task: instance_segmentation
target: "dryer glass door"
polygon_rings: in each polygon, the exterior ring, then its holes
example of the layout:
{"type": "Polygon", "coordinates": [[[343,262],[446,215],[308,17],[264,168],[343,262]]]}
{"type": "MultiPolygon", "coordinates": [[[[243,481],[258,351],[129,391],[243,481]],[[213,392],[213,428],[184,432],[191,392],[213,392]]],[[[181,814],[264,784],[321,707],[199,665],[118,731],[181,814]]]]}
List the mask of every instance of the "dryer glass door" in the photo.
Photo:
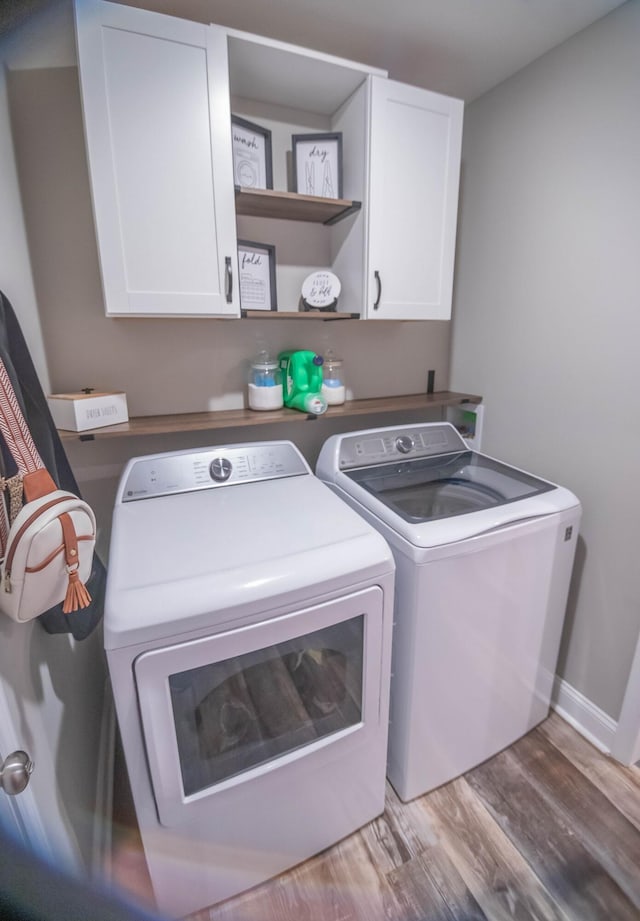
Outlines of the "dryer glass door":
{"type": "Polygon", "coordinates": [[[206,799],[301,757],[331,758],[331,748],[360,744],[379,722],[381,682],[383,591],[374,586],[338,599],[198,639],[145,652],[135,660],[134,669],[144,736],[159,818],[165,826],[184,820],[184,810],[201,810],[206,799]]]}
{"type": "Polygon", "coordinates": [[[178,747],[184,792],[187,796],[359,723],[362,715],[362,692],[364,615],[259,649],[170,675],[168,680],[178,747]]]}

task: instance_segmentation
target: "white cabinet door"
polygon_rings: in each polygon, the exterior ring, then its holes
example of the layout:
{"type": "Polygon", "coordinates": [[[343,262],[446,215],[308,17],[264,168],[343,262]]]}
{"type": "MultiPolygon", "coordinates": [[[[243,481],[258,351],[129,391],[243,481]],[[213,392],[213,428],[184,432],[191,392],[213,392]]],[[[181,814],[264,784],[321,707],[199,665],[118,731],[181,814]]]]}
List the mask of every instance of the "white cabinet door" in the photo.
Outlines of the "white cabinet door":
{"type": "Polygon", "coordinates": [[[365,317],[376,319],[449,319],[451,310],[462,130],[463,102],[455,99],[385,79],[371,77],[371,98],[369,237],[365,317]]]}
{"type": "Polygon", "coordinates": [[[93,203],[107,315],[239,316],[234,195],[231,150],[226,35],[214,28],[102,0],[76,0],[78,58],[93,203]]]}

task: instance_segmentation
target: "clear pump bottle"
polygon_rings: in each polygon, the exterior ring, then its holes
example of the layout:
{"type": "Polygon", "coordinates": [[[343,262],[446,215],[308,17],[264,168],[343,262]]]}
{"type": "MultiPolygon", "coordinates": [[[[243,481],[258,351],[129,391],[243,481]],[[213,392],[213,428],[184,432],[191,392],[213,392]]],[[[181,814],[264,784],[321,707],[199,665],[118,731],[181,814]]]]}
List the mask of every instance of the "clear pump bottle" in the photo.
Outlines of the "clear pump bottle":
{"type": "Polygon", "coordinates": [[[324,357],[322,394],[328,405],[339,405],[345,402],[346,394],[346,390],[344,378],[343,360],[335,355],[332,349],[328,349],[324,357]]]}
{"type": "Polygon", "coordinates": [[[277,409],[283,407],[283,392],[280,368],[277,359],[271,357],[267,350],[261,350],[251,363],[249,372],[248,391],[248,404],[250,409],[261,411],[277,409]]]}

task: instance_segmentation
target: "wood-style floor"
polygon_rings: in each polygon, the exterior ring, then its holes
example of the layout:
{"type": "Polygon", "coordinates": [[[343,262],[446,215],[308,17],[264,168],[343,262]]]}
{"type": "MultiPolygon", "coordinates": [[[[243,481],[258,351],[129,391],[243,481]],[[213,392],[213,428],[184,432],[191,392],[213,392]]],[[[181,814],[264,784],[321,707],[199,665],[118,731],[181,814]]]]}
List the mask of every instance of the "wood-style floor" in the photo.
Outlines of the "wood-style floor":
{"type": "MultiPolygon", "coordinates": [[[[549,720],[505,751],[451,783],[408,804],[402,804],[389,786],[385,814],[327,851],[273,880],[226,902],[190,916],[190,921],[482,921],[530,921],[640,921],[640,768],[626,768],[600,753],[555,714],[549,720]]],[[[143,900],[149,895],[143,866],[130,837],[114,851],[113,878],[143,900]]]]}

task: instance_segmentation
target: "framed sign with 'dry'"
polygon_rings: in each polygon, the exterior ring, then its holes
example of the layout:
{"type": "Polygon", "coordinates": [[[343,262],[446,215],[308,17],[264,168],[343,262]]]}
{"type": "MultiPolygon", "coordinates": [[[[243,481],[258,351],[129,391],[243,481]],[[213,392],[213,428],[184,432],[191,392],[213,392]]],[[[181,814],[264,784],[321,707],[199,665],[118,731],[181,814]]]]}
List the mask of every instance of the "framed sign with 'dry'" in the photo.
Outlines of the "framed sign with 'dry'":
{"type": "Polygon", "coordinates": [[[295,191],[300,194],[336,199],[342,199],[342,132],[334,133],[292,135],[292,153],[294,184],[295,191]]]}

